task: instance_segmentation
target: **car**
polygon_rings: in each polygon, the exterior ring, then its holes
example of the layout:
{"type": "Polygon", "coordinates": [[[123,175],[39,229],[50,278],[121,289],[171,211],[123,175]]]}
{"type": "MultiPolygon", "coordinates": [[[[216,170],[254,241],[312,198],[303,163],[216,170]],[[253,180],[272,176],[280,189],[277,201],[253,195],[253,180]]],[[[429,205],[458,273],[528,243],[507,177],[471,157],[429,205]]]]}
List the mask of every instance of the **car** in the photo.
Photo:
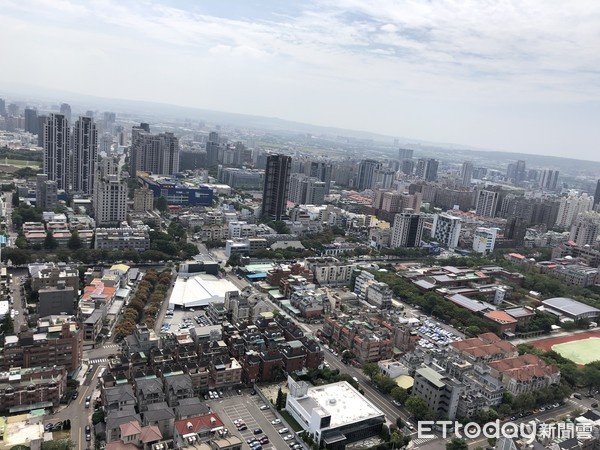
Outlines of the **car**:
{"type": "Polygon", "coordinates": [[[260,438],[259,442],[263,445],[268,444],[270,442],[268,437],[266,436],[264,436],[260,438]]]}
{"type": "Polygon", "coordinates": [[[252,396],[256,395],[256,391],[254,390],[252,390],[250,394],[252,396]]]}
{"type": "Polygon", "coordinates": [[[63,424],[63,422],[61,421],[59,421],[55,423],[53,428],[55,429],[60,428],[58,429],[62,428],[63,424]]]}
{"type": "Polygon", "coordinates": [[[271,422],[272,425],[276,425],[281,423],[281,420],[279,419],[275,419],[272,421],[271,422]]]}
{"type": "Polygon", "coordinates": [[[78,397],[78,392],[76,391],[74,391],[71,397],[73,399],[71,400],[76,400],[78,397]]]}
{"type": "Polygon", "coordinates": [[[262,450],[263,447],[262,446],[260,443],[258,443],[254,444],[251,448],[253,450],[262,450]]]}
{"type": "Polygon", "coordinates": [[[47,423],[44,428],[46,432],[47,431],[52,431],[53,427],[53,424],[51,423],[47,423]]]}
{"type": "Polygon", "coordinates": [[[263,432],[261,428],[256,428],[258,429],[254,429],[253,433],[256,435],[261,434],[263,433],[261,432],[263,432]]]}
{"type": "Polygon", "coordinates": [[[284,427],[279,430],[278,431],[279,434],[284,434],[289,432],[289,429],[284,427]]]}
{"type": "Polygon", "coordinates": [[[292,439],[291,435],[287,435],[283,437],[283,439],[284,441],[288,441],[292,439]]]}
{"type": "Polygon", "coordinates": [[[591,406],[592,408],[596,408],[598,407],[598,403],[596,402],[592,403],[591,406]]]}
{"type": "Polygon", "coordinates": [[[246,425],[244,424],[245,425],[238,426],[238,430],[241,431],[247,430],[248,429],[246,425]]]}
{"type": "Polygon", "coordinates": [[[208,394],[204,394],[204,400],[208,400],[209,398],[208,394]]]}
{"type": "Polygon", "coordinates": [[[269,406],[265,404],[261,405],[259,409],[261,410],[265,410],[269,409],[269,406]]]}
{"type": "Polygon", "coordinates": [[[250,445],[254,444],[252,443],[259,441],[254,437],[247,439],[247,443],[250,445]]]}
{"type": "Polygon", "coordinates": [[[402,404],[398,401],[397,400],[393,400],[392,402],[395,406],[400,407],[401,405],[402,404]]]}
{"type": "Polygon", "coordinates": [[[237,393],[238,395],[242,395],[242,391],[239,389],[238,388],[237,393]]]}
{"type": "Polygon", "coordinates": [[[407,423],[406,425],[409,430],[413,431],[415,429],[413,425],[411,423],[407,423]]]}
{"type": "Polygon", "coordinates": [[[87,396],[89,397],[86,397],[85,402],[85,408],[89,408],[91,403],[91,396],[87,396]]]}
{"type": "Polygon", "coordinates": [[[298,443],[294,443],[294,446],[293,444],[292,449],[297,450],[302,448],[302,446],[298,443]]]}

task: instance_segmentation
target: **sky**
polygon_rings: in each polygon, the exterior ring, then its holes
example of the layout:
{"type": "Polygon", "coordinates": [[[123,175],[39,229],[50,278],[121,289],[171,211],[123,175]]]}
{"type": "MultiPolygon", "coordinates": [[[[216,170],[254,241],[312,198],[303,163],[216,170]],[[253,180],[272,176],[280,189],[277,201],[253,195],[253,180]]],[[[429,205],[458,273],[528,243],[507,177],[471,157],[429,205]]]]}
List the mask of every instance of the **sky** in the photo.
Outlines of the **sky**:
{"type": "Polygon", "coordinates": [[[0,85],[29,85],[97,96],[159,102],[213,110],[281,118],[306,123],[373,132],[430,142],[451,143],[479,148],[600,160],[600,1],[594,0],[323,0],[308,1],[198,0],[142,1],[130,0],[0,0],[0,85]]]}

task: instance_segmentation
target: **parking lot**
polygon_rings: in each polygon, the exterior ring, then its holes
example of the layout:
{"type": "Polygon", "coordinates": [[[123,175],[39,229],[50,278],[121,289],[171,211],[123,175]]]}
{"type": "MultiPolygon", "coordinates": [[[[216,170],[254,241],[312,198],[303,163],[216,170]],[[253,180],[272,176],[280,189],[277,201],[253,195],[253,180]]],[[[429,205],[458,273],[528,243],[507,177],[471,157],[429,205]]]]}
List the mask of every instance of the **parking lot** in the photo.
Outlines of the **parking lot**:
{"type": "Polygon", "coordinates": [[[185,310],[175,309],[172,315],[165,315],[163,323],[161,325],[161,334],[164,334],[182,331],[194,327],[211,325],[210,321],[203,310],[194,308],[185,310]]]}
{"type": "Polygon", "coordinates": [[[278,418],[273,411],[273,406],[269,405],[268,409],[259,409],[265,404],[258,395],[252,396],[245,395],[241,396],[230,394],[226,394],[224,399],[210,403],[212,410],[219,414],[225,425],[231,432],[240,436],[243,441],[246,448],[250,448],[248,440],[254,438],[259,439],[264,436],[267,436],[270,442],[262,445],[263,450],[289,449],[292,442],[299,442],[299,439],[292,439],[288,441],[284,441],[284,437],[290,435],[295,436],[295,433],[291,430],[281,435],[278,431],[287,425],[283,424],[277,424],[273,425],[271,422],[278,418]],[[243,421],[247,428],[243,430],[239,431],[234,422],[240,419],[243,421]],[[260,428],[262,432],[254,435],[254,430],[260,428]]]}

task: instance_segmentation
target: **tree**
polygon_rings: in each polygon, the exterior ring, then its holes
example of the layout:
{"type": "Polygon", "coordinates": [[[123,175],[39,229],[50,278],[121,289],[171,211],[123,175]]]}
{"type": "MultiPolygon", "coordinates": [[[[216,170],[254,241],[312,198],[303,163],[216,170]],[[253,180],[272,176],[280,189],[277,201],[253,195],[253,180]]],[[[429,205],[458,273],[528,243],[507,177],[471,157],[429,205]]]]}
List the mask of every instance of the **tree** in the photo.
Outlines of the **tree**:
{"type": "Polygon", "coordinates": [[[283,393],[281,389],[282,388],[279,388],[277,394],[276,403],[275,401],[275,406],[277,410],[281,410],[283,407],[283,393]]]}
{"type": "Polygon", "coordinates": [[[452,438],[450,442],[446,443],[446,450],[468,450],[468,446],[465,440],[464,439],[452,438]]]}
{"type": "Polygon", "coordinates": [[[103,410],[99,409],[100,410],[95,411],[92,416],[92,422],[95,426],[98,423],[103,422],[105,418],[105,414],[103,410]]]}
{"type": "Polygon", "coordinates": [[[375,375],[379,373],[379,369],[376,363],[368,363],[364,365],[362,369],[364,374],[366,375],[371,379],[373,380],[375,375]]]}
{"type": "Polygon", "coordinates": [[[53,230],[48,230],[46,234],[46,236],[44,240],[44,248],[48,250],[53,250],[57,248],[58,247],[58,243],[54,237],[52,231],[53,230]]]}
{"type": "Polygon", "coordinates": [[[399,428],[397,429],[402,429],[404,426],[405,425],[401,417],[397,417],[396,420],[396,426],[399,428]]]}
{"type": "Polygon", "coordinates": [[[166,198],[161,196],[154,199],[154,208],[161,212],[162,213],[166,212],[168,209],[168,205],[167,200],[166,198]]]}
{"type": "Polygon", "coordinates": [[[19,207],[20,203],[20,199],[18,194],[19,193],[15,191],[12,195],[12,206],[16,208],[17,207],[19,207]]]}
{"type": "Polygon", "coordinates": [[[6,314],[0,326],[1,331],[5,334],[3,335],[8,335],[14,333],[14,324],[12,319],[10,315],[6,314]]]}
{"type": "Polygon", "coordinates": [[[25,236],[22,232],[20,232],[17,237],[15,244],[19,249],[25,249],[29,248],[29,244],[25,236]]]}
{"type": "Polygon", "coordinates": [[[433,415],[430,410],[426,401],[420,397],[413,395],[406,400],[405,405],[407,409],[416,420],[423,420],[431,418],[433,415]]]}
{"type": "Polygon", "coordinates": [[[71,237],[70,237],[67,245],[70,250],[76,250],[81,249],[83,245],[80,237],[77,230],[73,230],[71,233],[71,237]]]}
{"type": "Polygon", "coordinates": [[[407,390],[399,386],[395,386],[390,392],[390,394],[394,400],[395,400],[402,404],[407,400],[408,396],[407,390]]]}
{"type": "Polygon", "coordinates": [[[226,265],[236,267],[241,265],[241,255],[238,253],[233,253],[229,258],[227,261],[226,265]]]}
{"type": "Polygon", "coordinates": [[[385,424],[383,424],[381,429],[380,436],[383,441],[386,442],[389,440],[390,436],[390,432],[389,427],[385,424]]]}

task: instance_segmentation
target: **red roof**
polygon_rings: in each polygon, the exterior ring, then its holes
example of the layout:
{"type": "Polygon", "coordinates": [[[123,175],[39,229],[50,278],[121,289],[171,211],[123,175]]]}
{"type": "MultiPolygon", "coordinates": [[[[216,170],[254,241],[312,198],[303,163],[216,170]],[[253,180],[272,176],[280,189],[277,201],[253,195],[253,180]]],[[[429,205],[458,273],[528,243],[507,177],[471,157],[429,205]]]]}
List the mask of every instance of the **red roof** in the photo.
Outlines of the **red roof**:
{"type": "Polygon", "coordinates": [[[181,436],[182,435],[193,433],[197,433],[203,430],[215,430],[223,427],[224,425],[218,414],[214,413],[203,415],[181,420],[175,422],[175,428],[181,436]]]}

